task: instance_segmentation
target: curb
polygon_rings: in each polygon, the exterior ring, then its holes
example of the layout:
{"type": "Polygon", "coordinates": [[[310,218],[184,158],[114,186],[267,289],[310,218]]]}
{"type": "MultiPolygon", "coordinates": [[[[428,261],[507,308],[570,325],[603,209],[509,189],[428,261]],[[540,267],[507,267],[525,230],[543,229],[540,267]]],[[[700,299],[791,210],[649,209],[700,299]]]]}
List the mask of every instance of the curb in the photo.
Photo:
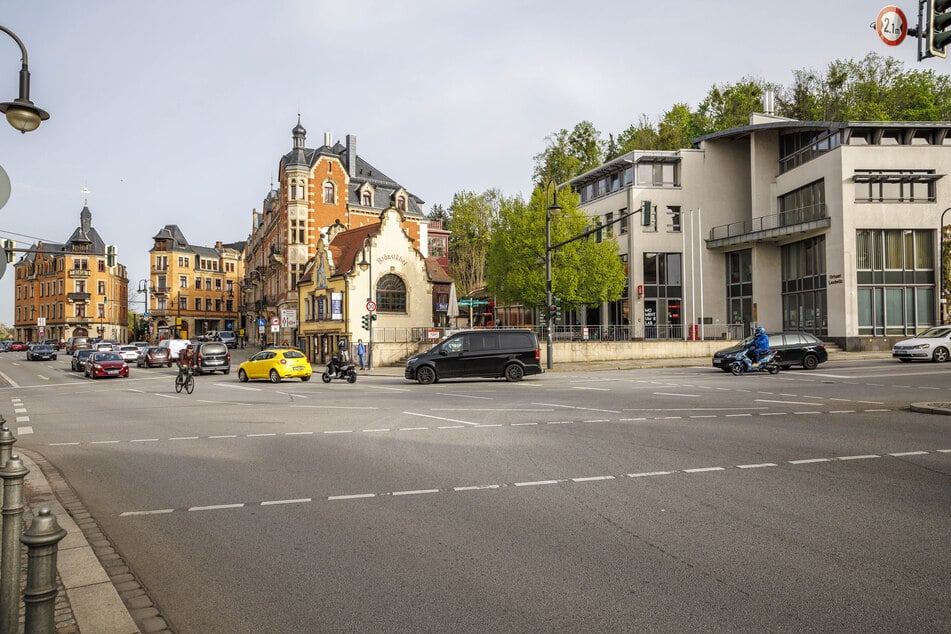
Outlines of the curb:
{"type": "Polygon", "coordinates": [[[913,411],[921,413],[943,415],[951,415],[951,403],[920,402],[918,403],[912,403],[909,408],[913,411]]]}

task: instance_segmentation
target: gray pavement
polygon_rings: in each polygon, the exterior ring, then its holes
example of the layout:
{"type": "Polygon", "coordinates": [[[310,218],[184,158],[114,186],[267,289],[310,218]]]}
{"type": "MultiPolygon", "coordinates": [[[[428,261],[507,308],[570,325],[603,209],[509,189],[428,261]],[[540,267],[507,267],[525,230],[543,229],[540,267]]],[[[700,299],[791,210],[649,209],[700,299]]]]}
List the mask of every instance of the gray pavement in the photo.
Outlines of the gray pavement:
{"type": "MultiPolygon", "coordinates": [[[[67,530],[67,537],[60,543],[57,565],[60,592],[56,604],[55,618],[57,634],[93,633],[100,634],[158,633],[171,631],[161,614],[135,576],[86,510],[79,498],[56,468],[42,456],[34,452],[14,449],[30,470],[26,480],[27,511],[25,515],[25,526],[29,525],[32,514],[45,506],[51,509],[60,525],[67,530]]],[[[615,360],[577,364],[554,364],[553,372],[609,371],[661,367],[681,367],[709,365],[709,356],[688,358],[615,360]]],[[[835,351],[830,354],[829,362],[890,358],[889,352],[852,353],[835,351]]],[[[912,410],[927,413],[951,415],[951,402],[924,402],[910,405],[912,410]]],[[[361,375],[403,377],[403,366],[388,366],[360,372],[361,375]]],[[[257,349],[233,351],[232,365],[239,363],[257,349]]]]}

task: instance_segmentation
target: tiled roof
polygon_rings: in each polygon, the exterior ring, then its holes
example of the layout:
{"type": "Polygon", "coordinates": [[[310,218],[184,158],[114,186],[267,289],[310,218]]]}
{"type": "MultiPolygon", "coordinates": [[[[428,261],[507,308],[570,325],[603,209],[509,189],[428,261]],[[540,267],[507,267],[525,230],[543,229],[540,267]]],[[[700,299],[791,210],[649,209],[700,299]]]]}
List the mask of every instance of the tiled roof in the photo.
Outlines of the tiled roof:
{"type": "Polygon", "coordinates": [[[382,223],[375,223],[339,233],[334,237],[329,246],[335,266],[335,275],[347,274],[351,272],[356,264],[366,238],[378,232],[382,223]]]}
{"type": "Polygon", "coordinates": [[[427,270],[427,272],[431,282],[436,283],[451,283],[453,280],[439,262],[437,257],[428,257],[425,259],[427,270]]]}

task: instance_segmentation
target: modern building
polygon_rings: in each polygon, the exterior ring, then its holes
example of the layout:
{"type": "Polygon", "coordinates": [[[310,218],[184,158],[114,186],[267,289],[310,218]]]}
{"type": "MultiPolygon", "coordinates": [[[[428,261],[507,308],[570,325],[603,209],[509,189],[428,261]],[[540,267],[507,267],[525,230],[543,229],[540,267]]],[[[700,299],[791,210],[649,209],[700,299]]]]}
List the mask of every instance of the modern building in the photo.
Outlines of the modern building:
{"type": "Polygon", "coordinates": [[[96,336],[122,342],[128,341],[128,280],[125,266],[118,263],[115,246],[106,245],[92,223],[92,215],[87,204],[80,213],[80,224],[63,244],[40,242],[31,246],[15,265],[15,283],[14,326],[17,340],[36,341],[44,339],[65,340],[73,336],[96,336]]]}
{"type": "Polygon", "coordinates": [[[237,330],[240,317],[238,307],[240,300],[239,284],[244,276],[242,254],[245,244],[217,242],[211,247],[190,244],[178,225],[166,225],[153,236],[153,248],[149,251],[150,266],[149,332],[154,341],[166,338],[196,338],[209,332],[223,330],[237,330]]]}
{"type": "Polygon", "coordinates": [[[888,349],[894,341],[941,321],[938,297],[942,215],[951,204],[951,182],[942,179],[951,171],[951,122],[808,122],[756,114],[748,125],[697,138],[692,148],[666,152],[633,151],[569,181],[588,214],[616,232],[628,270],[628,289],[622,299],[576,316],[581,323],[628,326],[631,339],[741,336],[757,323],[771,330],[805,330],[849,350],[888,349]],[[649,226],[641,226],[645,204],[652,210],[649,226]]]}
{"type": "Polygon", "coordinates": [[[307,265],[298,287],[300,323],[297,343],[314,363],[327,363],[342,340],[350,351],[354,343],[362,337],[375,365],[389,364],[416,351],[416,343],[425,339],[427,328],[434,318],[434,288],[445,283],[445,272],[433,258],[425,258],[405,228],[408,221],[398,209],[390,208],[379,214],[378,222],[349,230],[341,223],[332,224],[319,244],[315,256],[307,265]]]}
{"type": "Polygon", "coordinates": [[[347,134],[345,144],[334,142],[329,132],[324,135],[323,144],[315,149],[306,147],[306,131],[299,121],[292,131],[292,149],[279,160],[278,185],[266,194],[261,212],[253,211],[251,232],[243,254],[247,272],[243,287],[246,291],[242,304],[246,326],[257,328],[262,321],[268,324],[268,333],[253,333],[252,339],[262,334],[269,335],[271,319],[278,318],[280,330],[276,337],[281,341],[297,341],[299,334],[296,326],[299,301],[297,285],[308,262],[315,256],[321,236],[333,225],[340,225],[347,229],[378,223],[381,212],[391,207],[402,213],[404,230],[417,248],[425,254],[428,247],[428,221],[422,211],[423,201],[357,154],[356,136],[347,134]]]}

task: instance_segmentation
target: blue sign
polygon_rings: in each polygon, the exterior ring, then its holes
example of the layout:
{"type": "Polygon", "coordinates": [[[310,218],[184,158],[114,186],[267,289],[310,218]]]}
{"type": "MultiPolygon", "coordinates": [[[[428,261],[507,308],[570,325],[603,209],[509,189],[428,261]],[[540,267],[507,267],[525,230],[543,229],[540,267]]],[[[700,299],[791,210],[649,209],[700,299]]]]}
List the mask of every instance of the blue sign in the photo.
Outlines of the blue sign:
{"type": "Polygon", "coordinates": [[[227,321],[226,324],[226,330],[232,330],[233,323],[231,321],[227,321]]]}
{"type": "Polygon", "coordinates": [[[262,318],[259,318],[257,321],[257,325],[262,327],[266,325],[266,320],[262,318]]]}

